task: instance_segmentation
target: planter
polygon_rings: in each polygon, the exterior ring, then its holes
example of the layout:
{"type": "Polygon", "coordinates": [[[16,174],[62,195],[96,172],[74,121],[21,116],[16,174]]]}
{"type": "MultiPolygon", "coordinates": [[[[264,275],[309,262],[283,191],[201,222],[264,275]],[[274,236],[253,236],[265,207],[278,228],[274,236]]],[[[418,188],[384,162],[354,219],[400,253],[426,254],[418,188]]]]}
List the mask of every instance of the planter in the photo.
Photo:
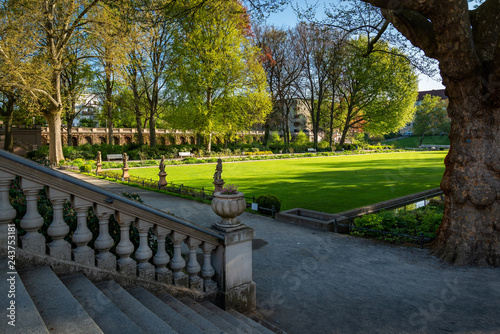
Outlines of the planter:
{"type": "Polygon", "coordinates": [[[221,229],[225,231],[231,231],[240,228],[245,226],[238,220],[236,218],[244,212],[246,208],[246,202],[243,196],[245,195],[241,192],[237,192],[236,194],[224,195],[219,192],[215,192],[214,197],[211,204],[212,210],[223,219],[221,221],[215,224],[215,227],[221,229]]]}

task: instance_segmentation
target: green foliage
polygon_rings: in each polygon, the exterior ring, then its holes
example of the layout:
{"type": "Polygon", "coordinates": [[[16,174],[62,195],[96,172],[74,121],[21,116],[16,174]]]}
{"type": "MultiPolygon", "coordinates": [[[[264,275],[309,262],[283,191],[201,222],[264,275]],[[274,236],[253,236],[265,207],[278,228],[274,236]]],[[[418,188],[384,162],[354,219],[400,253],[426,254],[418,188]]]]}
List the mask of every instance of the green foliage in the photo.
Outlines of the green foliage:
{"type": "MultiPolygon", "coordinates": [[[[299,131],[299,132],[295,138],[294,142],[295,144],[300,146],[301,145],[307,145],[305,144],[309,143],[309,138],[303,131],[299,131]]],[[[327,144],[328,146],[328,143],[327,144]]]]}
{"type": "Polygon", "coordinates": [[[89,173],[90,172],[92,171],[92,166],[88,164],[86,164],[79,167],[79,169],[80,171],[89,173]]]}
{"type": "MultiPolygon", "coordinates": [[[[354,220],[354,224],[359,227],[369,228],[369,229],[407,235],[419,236],[422,231],[425,238],[434,238],[443,218],[444,206],[435,201],[425,207],[409,211],[404,210],[392,211],[382,211],[376,214],[365,215],[354,220]]],[[[368,231],[354,229],[351,233],[353,235],[373,237],[379,239],[392,242],[399,243],[412,240],[411,239],[402,237],[384,235],[379,233],[368,231]]]]}
{"type": "Polygon", "coordinates": [[[438,96],[425,95],[424,98],[417,107],[413,127],[413,133],[421,137],[420,143],[424,136],[443,134],[448,134],[450,127],[450,121],[447,115],[446,106],[446,102],[442,101],[440,97],[438,96]]]}
{"type": "Polygon", "coordinates": [[[261,207],[263,208],[272,209],[274,205],[274,207],[275,211],[280,211],[282,202],[280,198],[274,195],[268,194],[260,196],[256,199],[256,203],[258,203],[259,207],[259,212],[262,213],[267,214],[271,214],[271,212],[266,210],[262,210],[261,207]]]}
{"type": "Polygon", "coordinates": [[[341,116],[346,127],[361,127],[366,131],[372,134],[385,134],[399,129],[412,119],[415,109],[414,105],[418,91],[417,76],[413,69],[400,50],[390,47],[388,43],[384,42],[377,43],[377,50],[367,57],[363,54],[366,47],[366,36],[350,41],[347,55],[343,60],[341,76],[344,78],[338,86],[339,92],[348,98],[341,104],[342,110],[341,116]]]}
{"type": "Polygon", "coordinates": [[[174,128],[192,130],[207,136],[212,133],[234,133],[246,129],[258,122],[263,122],[265,117],[271,110],[271,103],[266,84],[266,77],[258,58],[259,51],[246,36],[246,28],[249,24],[245,15],[239,15],[243,9],[238,2],[231,1],[215,0],[204,4],[192,13],[193,20],[182,20],[179,24],[179,30],[175,36],[174,47],[176,67],[171,76],[179,79],[170,89],[180,97],[176,106],[166,112],[165,120],[174,128]]]}

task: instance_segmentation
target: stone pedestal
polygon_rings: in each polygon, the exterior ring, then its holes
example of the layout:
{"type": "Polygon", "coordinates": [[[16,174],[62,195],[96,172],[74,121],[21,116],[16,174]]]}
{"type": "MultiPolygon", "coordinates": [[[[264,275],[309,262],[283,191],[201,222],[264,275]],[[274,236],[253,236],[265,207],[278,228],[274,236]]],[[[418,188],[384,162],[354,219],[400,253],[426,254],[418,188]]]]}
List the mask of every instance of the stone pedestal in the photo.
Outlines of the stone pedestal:
{"type": "Polygon", "coordinates": [[[193,290],[200,291],[200,292],[203,291],[203,279],[202,279],[199,277],[195,277],[195,278],[189,281],[189,288],[193,290]]]}
{"type": "Polygon", "coordinates": [[[172,272],[167,270],[168,271],[162,272],[156,272],[156,280],[161,283],[170,284],[172,284],[173,280],[172,276],[172,272]]]}
{"type": "Polygon", "coordinates": [[[130,177],[128,173],[129,169],[130,168],[122,168],[122,180],[126,180],[130,178],[128,177],[130,177]]]}
{"type": "Polygon", "coordinates": [[[149,263],[143,263],[138,265],[138,270],[137,268],[138,273],[138,277],[143,279],[150,280],[154,280],[155,276],[155,270],[154,266],[149,263]]]}
{"type": "Polygon", "coordinates": [[[96,166],[96,174],[98,174],[102,172],[102,163],[97,163],[96,166]]]}
{"type": "Polygon", "coordinates": [[[158,185],[161,187],[165,187],[167,184],[166,178],[167,174],[166,172],[161,172],[157,175],[159,175],[159,180],[158,185]]]}
{"type": "Polygon", "coordinates": [[[77,263],[85,265],[92,265],[92,267],[95,263],[94,255],[94,251],[89,247],[85,247],[87,248],[81,250],[75,249],[72,250],[73,254],[73,260],[77,263]]]}
{"type": "Polygon", "coordinates": [[[134,260],[130,258],[125,258],[127,259],[118,259],[118,271],[124,275],[129,276],[136,276],[137,265],[135,261],[134,260]]]}
{"type": "Polygon", "coordinates": [[[55,240],[48,244],[49,254],[52,257],[57,258],[68,261],[71,260],[71,245],[67,242],[64,240],[55,240]]]}
{"type": "Polygon", "coordinates": [[[219,296],[219,304],[225,309],[234,309],[240,312],[245,312],[255,310],[256,304],[256,286],[252,279],[252,241],[254,237],[254,229],[244,226],[242,229],[225,234],[224,243],[225,247],[218,247],[214,255],[214,259],[213,263],[222,293],[219,296]]]}
{"type": "Polygon", "coordinates": [[[181,273],[176,277],[174,276],[172,281],[174,285],[187,288],[189,287],[189,278],[186,274],[182,273],[181,273]]]}
{"type": "Polygon", "coordinates": [[[220,180],[216,180],[213,182],[214,186],[214,193],[216,192],[220,192],[222,189],[225,183],[223,180],[224,179],[218,179],[220,180]]]}
{"type": "Polygon", "coordinates": [[[108,270],[116,270],[116,262],[117,262],[116,258],[112,253],[108,252],[104,253],[101,253],[97,254],[96,259],[96,264],[98,268],[108,270]]]}

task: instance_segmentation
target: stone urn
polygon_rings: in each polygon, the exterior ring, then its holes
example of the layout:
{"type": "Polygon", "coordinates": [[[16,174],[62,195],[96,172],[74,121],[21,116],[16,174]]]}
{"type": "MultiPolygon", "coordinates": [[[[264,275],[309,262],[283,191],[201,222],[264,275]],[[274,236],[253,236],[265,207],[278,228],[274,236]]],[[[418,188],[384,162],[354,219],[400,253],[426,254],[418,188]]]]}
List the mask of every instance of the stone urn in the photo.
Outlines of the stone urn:
{"type": "Polygon", "coordinates": [[[244,198],[244,193],[240,192],[236,192],[235,194],[221,194],[221,192],[215,192],[214,197],[211,203],[212,210],[219,216],[223,219],[214,225],[217,228],[226,231],[232,231],[245,226],[240,221],[235,218],[240,215],[245,211],[246,207],[246,202],[244,198]]]}

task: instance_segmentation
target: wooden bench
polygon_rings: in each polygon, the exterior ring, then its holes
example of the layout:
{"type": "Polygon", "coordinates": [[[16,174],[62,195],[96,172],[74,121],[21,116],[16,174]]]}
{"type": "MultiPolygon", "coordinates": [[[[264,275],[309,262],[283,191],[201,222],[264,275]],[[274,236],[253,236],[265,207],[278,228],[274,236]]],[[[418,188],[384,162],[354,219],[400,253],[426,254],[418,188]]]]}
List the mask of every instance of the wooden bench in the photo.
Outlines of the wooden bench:
{"type": "Polygon", "coordinates": [[[107,159],[108,161],[113,160],[122,160],[122,154],[107,154],[107,159]]]}
{"type": "Polygon", "coordinates": [[[316,149],[314,148],[308,148],[307,151],[310,152],[316,152],[316,149]]]}
{"type": "Polygon", "coordinates": [[[178,156],[182,158],[183,157],[191,157],[191,152],[180,152],[179,151],[178,156]]]}

